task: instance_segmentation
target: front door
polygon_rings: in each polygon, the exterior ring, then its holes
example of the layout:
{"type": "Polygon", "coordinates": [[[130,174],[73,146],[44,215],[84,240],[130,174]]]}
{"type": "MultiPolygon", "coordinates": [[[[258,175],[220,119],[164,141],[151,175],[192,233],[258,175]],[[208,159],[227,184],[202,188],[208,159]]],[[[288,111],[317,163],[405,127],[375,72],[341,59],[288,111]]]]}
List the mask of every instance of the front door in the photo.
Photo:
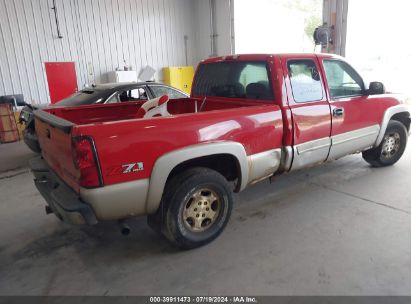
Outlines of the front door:
{"type": "Polygon", "coordinates": [[[361,77],[349,64],[342,60],[331,58],[329,59],[323,59],[324,74],[326,75],[326,82],[328,83],[330,103],[332,116],[332,130],[331,135],[332,145],[328,159],[337,159],[346,155],[364,150],[374,145],[379,134],[381,119],[385,110],[382,103],[377,102],[378,97],[371,97],[366,95],[364,83],[361,77]]]}
{"type": "Polygon", "coordinates": [[[301,57],[282,56],[283,71],[286,73],[285,77],[287,90],[288,104],[292,114],[293,126],[293,143],[294,155],[291,170],[294,170],[324,162],[327,158],[331,144],[330,133],[331,135],[331,116],[330,107],[327,98],[323,80],[321,76],[317,57],[314,55],[301,55],[301,57]]]}

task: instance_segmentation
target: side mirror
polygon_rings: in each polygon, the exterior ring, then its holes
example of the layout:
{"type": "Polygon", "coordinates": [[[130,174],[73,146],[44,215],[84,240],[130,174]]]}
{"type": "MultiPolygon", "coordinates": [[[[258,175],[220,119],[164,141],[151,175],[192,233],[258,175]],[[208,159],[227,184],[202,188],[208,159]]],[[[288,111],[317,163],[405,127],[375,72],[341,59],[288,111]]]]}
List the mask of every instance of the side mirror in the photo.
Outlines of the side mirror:
{"type": "Polygon", "coordinates": [[[367,92],[368,95],[376,95],[385,94],[386,91],[385,88],[384,84],[380,82],[371,82],[369,86],[369,88],[367,92]]]}

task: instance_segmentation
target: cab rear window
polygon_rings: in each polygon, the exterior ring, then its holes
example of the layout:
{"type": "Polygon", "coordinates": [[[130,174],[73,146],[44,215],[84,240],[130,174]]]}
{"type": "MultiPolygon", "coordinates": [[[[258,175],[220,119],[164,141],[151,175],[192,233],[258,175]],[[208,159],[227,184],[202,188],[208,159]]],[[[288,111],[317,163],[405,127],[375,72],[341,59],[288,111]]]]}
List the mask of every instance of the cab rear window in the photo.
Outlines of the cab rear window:
{"type": "Polygon", "coordinates": [[[200,65],[198,69],[194,83],[193,96],[210,96],[236,98],[260,100],[273,100],[273,95],[272,88],[266,62],[256,62],[231,61],[227,62],[220,62],[200,65]]]}

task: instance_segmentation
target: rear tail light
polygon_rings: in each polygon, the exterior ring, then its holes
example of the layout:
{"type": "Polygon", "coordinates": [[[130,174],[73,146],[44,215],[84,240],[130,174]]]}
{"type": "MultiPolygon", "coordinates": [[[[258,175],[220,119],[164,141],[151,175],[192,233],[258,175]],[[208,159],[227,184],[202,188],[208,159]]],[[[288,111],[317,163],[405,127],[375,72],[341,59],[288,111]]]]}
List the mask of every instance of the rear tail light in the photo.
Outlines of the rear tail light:
{"type": "Polygon", "coordinates": [[[79,186],[87,188],[92,188],[102,186],[101,174],[98,165],[98,161],[94,144],[93,139],[89,137],[75,137],[73,140],[73,160],[75,167],[79,170],[80,174],[79,181],[79,186]]]}

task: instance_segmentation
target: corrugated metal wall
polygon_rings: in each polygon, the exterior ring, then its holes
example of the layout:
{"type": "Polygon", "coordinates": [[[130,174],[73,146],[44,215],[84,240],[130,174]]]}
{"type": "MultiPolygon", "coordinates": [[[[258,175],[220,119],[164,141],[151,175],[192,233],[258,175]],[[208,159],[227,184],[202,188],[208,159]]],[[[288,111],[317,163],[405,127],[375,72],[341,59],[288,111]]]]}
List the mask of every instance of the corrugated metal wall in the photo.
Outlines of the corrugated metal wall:
{"type": "Polygon", "coordinates": [[[170,65],[186,65],[184,35],[188,36],[188,64],[194,64],[196,57],[194,49],[194,31],[193,2],[189,0],[56,0],[56,3],[62,38],[58,39],[52,0],[0,0],[0,95],[23,93],[27,101],[49,102],[48,90],[44,67],[44,62],[75,61],[79,88],[85,84],[107,82],[107,72],[124,66],[124,60],[137,71],[148,64],[159,70],[155,80],[162,80],[161,68],[170,65]]]}

